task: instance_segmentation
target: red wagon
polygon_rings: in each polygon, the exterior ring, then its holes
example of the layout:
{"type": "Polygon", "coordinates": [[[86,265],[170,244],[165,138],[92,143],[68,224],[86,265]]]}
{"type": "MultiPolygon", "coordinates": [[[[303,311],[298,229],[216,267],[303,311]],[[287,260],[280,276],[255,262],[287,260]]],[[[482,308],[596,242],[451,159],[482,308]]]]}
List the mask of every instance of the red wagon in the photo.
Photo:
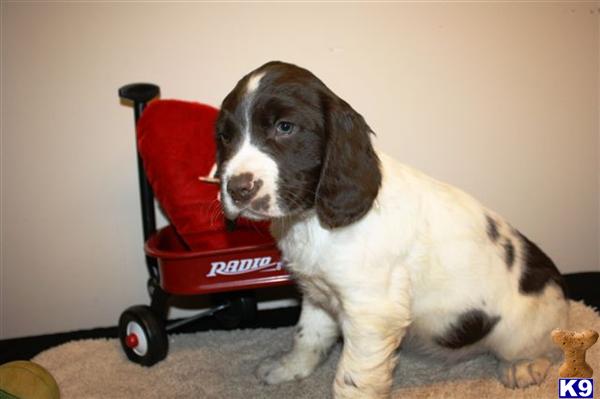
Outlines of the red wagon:
{"type": "MultiPolygon", "coordinates": [[[[254,226],[242,225],[232,228],[232,222],[226,221],[227,228],[205,232],[203,241],[191,249],[173,225],[156,230],[155,198],[138,146],[138,171],[146,260],[149,276],[147,286],[151,301],[150,306],[138,305],[126,309],[121,315],[119,322],[119,337],[124,350],[130,360],[148,367],[165,358],[168,351],[167,332],[201,317],[213,315],[224,325],[231,328],[246,320],[253,318],[256,313],[256,302],[252,290],[263,287],[292,284],[291,278],[282,263],[281,256],[271,236],[263,230],[259,231],[254,226]],[[171,295],[220,294],[220,299],[216,306],[190,318],[173,322],[166,320],[171,295]]],[[[133,104],[136,130],[148,103],[159,96],[160,91],[157,85],[139,83],[125,86],[119,90],[120,98],[133,104]]]]}

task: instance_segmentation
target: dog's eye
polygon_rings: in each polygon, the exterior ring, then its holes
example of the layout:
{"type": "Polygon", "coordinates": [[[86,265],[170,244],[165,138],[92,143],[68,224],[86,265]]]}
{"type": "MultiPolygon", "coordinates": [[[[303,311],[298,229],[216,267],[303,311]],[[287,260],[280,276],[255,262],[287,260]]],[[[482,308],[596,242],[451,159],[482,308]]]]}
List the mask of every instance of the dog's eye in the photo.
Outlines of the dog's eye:
{"type": "Polygon", "coordinates": [[[285,121],[281,121],[276,124],[277,131],[278,133],[282,135],[289,135],[293,133],[295,126],[293,123],[285,121]]]}
{"type": "Polygon", "coordinates": [[[227,144],[232,141],[232,136],[230,133],[224,132],[219,132],[217,135],[219,142],[220,140],[223,144],[227,144]]]}

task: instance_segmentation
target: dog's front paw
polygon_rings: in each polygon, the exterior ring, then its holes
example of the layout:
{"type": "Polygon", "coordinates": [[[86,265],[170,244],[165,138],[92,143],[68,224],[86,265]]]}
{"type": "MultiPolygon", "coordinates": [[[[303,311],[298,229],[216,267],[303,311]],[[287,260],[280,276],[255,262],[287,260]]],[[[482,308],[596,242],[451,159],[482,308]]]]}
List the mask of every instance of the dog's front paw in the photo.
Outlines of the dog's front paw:
{"type": "Polygon", "coordinates": [[[284,355],[280,357],[271,357],[263,360],[256,371],[256,376],[265,383],[271,385],[293,380],[299,380],[305,378],[311,373],[312,369],[303,368],[302,362],[294,361],[287,355],[284,355]]]}

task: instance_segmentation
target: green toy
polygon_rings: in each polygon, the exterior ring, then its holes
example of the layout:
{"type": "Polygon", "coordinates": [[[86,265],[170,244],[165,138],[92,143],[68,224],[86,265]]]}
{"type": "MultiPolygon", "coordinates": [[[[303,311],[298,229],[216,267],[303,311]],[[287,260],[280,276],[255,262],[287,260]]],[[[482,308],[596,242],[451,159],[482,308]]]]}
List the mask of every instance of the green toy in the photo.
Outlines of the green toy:
{"type": "Polygon", "coordinates": [[[49,372],[41,366],[35,363],[28,361],[13,361],[0,366],[0,399],[60,399],[60,395],[58,386],[55,380],[49,372]]]}

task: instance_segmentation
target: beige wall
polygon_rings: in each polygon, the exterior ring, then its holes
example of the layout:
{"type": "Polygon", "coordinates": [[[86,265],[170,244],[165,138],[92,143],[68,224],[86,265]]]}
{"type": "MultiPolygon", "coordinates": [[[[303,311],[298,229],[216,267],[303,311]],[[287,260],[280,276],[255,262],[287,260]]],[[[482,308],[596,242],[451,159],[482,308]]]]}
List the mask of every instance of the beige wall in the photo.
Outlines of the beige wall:
{"type": "Polygon", "coordinates": [[[400,159],[467,190],[504,215],[539,244],[556,260],[563,272],[599,269],[599,147],[598,2],[558,4],[309,4],[90,4],[2,2],[2,211],[1,338],[111,325],[126,306],[147,301],[143,263],[131,109],[118,104],[117,87],[136,80],[160,83],[164,96],[217,104],[243,74],[270,59],[288,60],[309,68],[364,115],[378,135],[378,145],[400,159]]]}

